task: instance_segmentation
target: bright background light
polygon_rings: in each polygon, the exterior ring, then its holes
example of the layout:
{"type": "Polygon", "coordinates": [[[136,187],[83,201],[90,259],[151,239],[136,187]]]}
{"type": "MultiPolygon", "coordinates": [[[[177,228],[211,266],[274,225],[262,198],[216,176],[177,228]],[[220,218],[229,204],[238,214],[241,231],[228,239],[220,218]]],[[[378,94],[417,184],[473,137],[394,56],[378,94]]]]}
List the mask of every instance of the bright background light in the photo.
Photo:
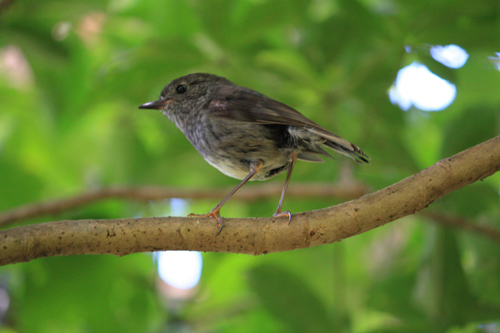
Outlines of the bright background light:
{"type": "MultiPolygon", "coordinates": [[[[424,65],[416,61],[410,65],[403,68],[399,71],[396,80],[390,90],[389,95],[391,102],[400,106],[405,112],[414,107],[424,111],[439,111],[449,106],[454,100],[456,96],[456,86],[434,74],[424,65]]],[[[429,52],[433,59],[448,67],[456,69],[464,66],[468,59],[469,55],[465,50],[454,44],[443,46],[438,45],[430,47],[429,52]]],[[[405,50],[409,53],[414,52],[413,48],[406,46],[405,50]]]]}
{"type": "Polygon", "coordinates": [[[187,201],[183,199],[173,198],[170,201],[170,214],[174,216],[181,216],[186,215],[187,209],[188,209],[188,205],[187,201]]]}
{"type": "MultiPolygon", "coordinates": [[[[161,279],[166,283],[178,289],[189,289],[195,287],[198,283],[201,277],[202,269],[202,257],[201,253],[192,251],[166,251],[157,253],[158,269],[158,273],[161,279]]],[[[170,214],[174,216],[187,216],[188,204],[186,200],[174,198],[170,200],[170,214]]]]}
{"type": "Polygon", "coordinates": [[[448,67],[453,68],[459,68],[463,66],[467,61],[469,56],[466,51],[457,45],[452,44],[445,46],[435,46],[431,47],[430,52],[431,56],[437,61],[448,67]]]}
{"type": "Polygon", "coordinates": [[[190,289],[196,286],[200,280],[202,269],[202,258],[201,253],[192,251],[166,251],[158,253],[158,272],[161,279],[168,284],[179,289],[190,289]]]}
{"type": "Polygon", "coordinates": [[[389,92],[390,99],[393,104],[397,104],[405,111],[409,110],[412,106],[425,111],[439,111],[447,107],[452,103],[456,96],[456,89],[455,85],[445,80],[434,74],[424,65],[415,62],[410,65],[405,67],[399,71],[395,82],[389,92]]]}
{"type": "Polygon", "coordinates": [[[496,69],[500,71],[500,52],[496,52],[495,55],[496,56],[489,56],[488,58],[494,66],[496,69]]]}

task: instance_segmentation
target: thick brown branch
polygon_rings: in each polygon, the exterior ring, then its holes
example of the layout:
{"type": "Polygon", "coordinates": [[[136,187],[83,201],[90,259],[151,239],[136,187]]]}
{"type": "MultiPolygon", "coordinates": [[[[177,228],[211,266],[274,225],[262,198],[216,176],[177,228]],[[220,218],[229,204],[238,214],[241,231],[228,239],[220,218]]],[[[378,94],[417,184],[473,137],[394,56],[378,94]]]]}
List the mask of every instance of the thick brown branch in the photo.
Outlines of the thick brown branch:
{"type": "Polygon", "coordinates": [[[284,251],[335,242],[375,228],[425,208],[439,198],[462,187],[489,176],[500,170],[500,137],[496,137],[451,157],[440,161],[428,168],[397,183],[369,195],[329,208],[293,215],[292,223],[288,224],[286,219],[258,218],[244,219],[225,219],[225,227],[219,236],[215,236],[217,229],[215,221],[204,218],[145,218],[137,219],[65,221],[46,223],[16,228],[0,232],[0,265],[26,261],[47,256],[81,254],[106,254],[125,255],[131,253],[158,250],[191,250],[257,254],[284,251]]]}
{"type": "MultiPolygon", "coordinates": [[[[169,198],[200,199],[220,199],[233,188],[221,189],[214,191],[193,190],[173,188],[157,187],[126,188],[118,187],[111,187],[90,191],[70,198],[54,200],[26,205],[4,212],[0,216],[0,226],[6,226],[12,223],[32,218],[48,215],[53,215],[99,201],[113,198],[144,202],[169,198]]],[[[360,197],[368,193],[367,188],[359,183],[342,183],[335,184],[294,183],[292,188],[288,190],[287,197],[308,198],[323,198],[332,197],[341,200],[347,200],[360,197]]],[[[438,223],[470,231],[500,242],[500,232],[487,226],[474,224],[474,222],[458,217],[453,217],[424,211],[424,216],[438,223]]],[[[249,186],[242,189],[233,196],[233,200],[243,200],[248,202],[271,197],[277,197],[282,189],[281,184],[274,183],[255,186],[249,186]]]]}
{"type": "MultiPolygon", "coordinates": [[[[229,192],[232,188],[220,189],[214,191],[194,190],[174,188],[158,187],[125,188],[119,187],[110,187],[91,191],[65,199],[59,199],[25,205],[0,214],[0,226],[4,227],[16,222],[32,218],[56,214],[96,202],[112,198],[144,202],[169,198],[200,199],[219,199],[229,192]]],[[[347,200],[360,197],[368,193],[367,188],[359,183],[350,183],[342,182],[337,184],[299,183],[294,183],[292,188],[288,190],[287,197],[308,198],[325,198],[330,197],[342,200],[347,200]]],[[[474,222],[465,220],[459,217],[454,217],[429,212],[422,214],[438,223],[470,231],[500,242],[500,232],[487,226],[474,224],[474,222]]],[[[252,187],[248,186],[242,189],[233,196],[233,200],[253,201],[278,196],[282,188],[280,183],[271,183],[252,187]]]]}

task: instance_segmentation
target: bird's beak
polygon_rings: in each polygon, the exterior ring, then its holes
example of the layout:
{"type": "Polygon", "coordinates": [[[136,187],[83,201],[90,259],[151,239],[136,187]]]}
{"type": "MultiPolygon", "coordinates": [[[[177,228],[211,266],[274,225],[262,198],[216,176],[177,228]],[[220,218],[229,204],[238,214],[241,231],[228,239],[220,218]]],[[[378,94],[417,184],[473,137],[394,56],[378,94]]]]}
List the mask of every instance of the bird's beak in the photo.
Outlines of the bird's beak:
{"type": "Polygon", "coordinates": [[[166,99],[164,100],[159,100],[151,102],[146,103],[139,106],[139,109],[156,109],[160,110],[162,109],[173,100],[169,99],[166,99]]]}

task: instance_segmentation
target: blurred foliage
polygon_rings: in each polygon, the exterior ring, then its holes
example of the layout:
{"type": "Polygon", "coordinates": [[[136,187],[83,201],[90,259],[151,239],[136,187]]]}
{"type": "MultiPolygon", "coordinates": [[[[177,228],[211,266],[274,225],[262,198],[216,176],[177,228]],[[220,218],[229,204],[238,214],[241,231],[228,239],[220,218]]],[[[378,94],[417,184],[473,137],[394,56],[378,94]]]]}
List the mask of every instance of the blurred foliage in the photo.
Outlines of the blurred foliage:
{"type": "MultiPolygon", "coordinates": [[[[341,158],[322,164],[297,163],[290,187],[297,181],[334,182],[342,165],[353,169],[356,179],[376,189],[392,184],[444,158],[499,134],[500,74],[491,61],[500,44],[500,3],[496,0],[481,0],[473,2],[388,0],[232,1],[44,0],[2,1],[0,10],[0,211],[36,201],[58,198],[109,185],[155,185],[212,188],[237,184],[204,162],[174,125],[159,113],[136,109],[140,104],[157,99],[163,86],[176,77],[194,72],[212,72],[291,105],[315,121],[359,145],[373,160],[369,166],[358,166],[341,158]],[[413,108],[406,112],[391,104],[387,94],[400,68],[417,60],[457,86],[457,99],[442,112],[424,112],[413,108]],[[453,44],[464,47],[470,60],[460,69],[448,69],[429,57],[429,46],[453,44]]],[[[173,330],[249,332],[261,331],[336,332],[468,332],[500,330],[500,244],[474,234],[429,223],[422,216],[410,216],[387,226],[332,245],[258,257],[212,253],[204,253],[204,270],[197,294],[174,309],[172,300],[164,299],[158,289],[154,263],[150,255],[138,254],[122,258],[99,256],[49,258],[0,268],[0,285],[10,295],[10,307],[2,319],[2,332],[127,332],[173,330]]],[[[498,174],[433,203],[429,210],[467,218],[475,223],[499,227],[498,174]]],[[[112,218],[148,215],[148,206],[110,201],[63,214],[60,218],[112,218]]],[[[250,204],[233,201],[223,208],[223,216],[270,216],[279,198],[250,204]]],[[[335,200],[286,199],[285,208],[297,212],[333,205],[335,200]]],[[[207,212],[216,201],[190,201],[188,211],[207,212]]],[[[162,214],[171,214],[168,201],[163,203],[162,214]]]]}

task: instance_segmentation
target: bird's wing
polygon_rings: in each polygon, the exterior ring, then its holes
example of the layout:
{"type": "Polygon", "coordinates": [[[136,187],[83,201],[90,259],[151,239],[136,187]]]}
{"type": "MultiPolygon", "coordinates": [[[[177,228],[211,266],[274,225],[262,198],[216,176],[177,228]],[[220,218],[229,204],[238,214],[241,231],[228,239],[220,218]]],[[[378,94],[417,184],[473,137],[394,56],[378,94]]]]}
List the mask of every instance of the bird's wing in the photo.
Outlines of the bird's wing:
{"type": "Polygon", "coordinates": [[[208,106],[212,114],[230,119],[261,124],[272,124],[287,125],[301,127],[305,126],[318,128],[326,132],[329,132],[322,128],[317,124],[307,118],[297,111],[291,108],[286,105],[250,89],[236,86],[223,86],[219,91],[216,98],[212,99],[208,106]]]}
{"type": "Polygon", "coordinates": [[[307,130],[325,139],[324,144],[330,148],[350,157],[359,162],[368,163],[368,156],[362,152],[360,148],[337,135],[323,128],[294,109],[284,104],[250,89],[231,85],[224,86],[218,91],[217,96],[209,102],[206,106],[212,115],[234,120],[265,125],[280,125],[293,126],[298,128],[307,130]]]}

